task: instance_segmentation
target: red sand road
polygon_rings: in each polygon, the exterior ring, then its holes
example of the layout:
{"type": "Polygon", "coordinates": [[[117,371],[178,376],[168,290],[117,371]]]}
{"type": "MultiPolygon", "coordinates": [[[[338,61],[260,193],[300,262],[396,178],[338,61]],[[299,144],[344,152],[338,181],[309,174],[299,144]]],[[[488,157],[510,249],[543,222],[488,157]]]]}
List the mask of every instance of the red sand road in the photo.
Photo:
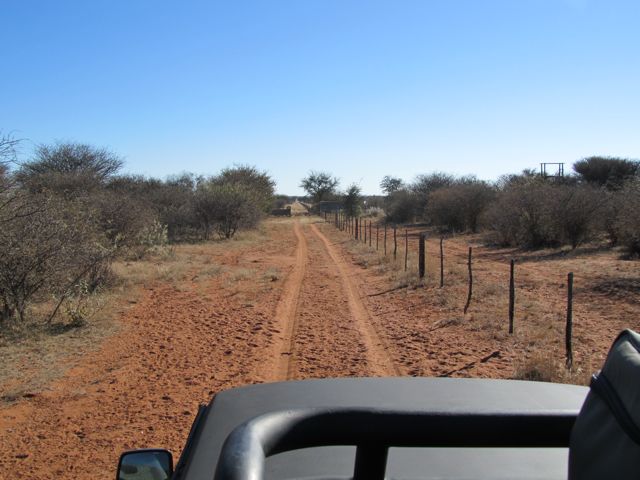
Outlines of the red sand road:
{"type": "MultiPolygon", "coordinates": [[[[418,290],[405,289],[383,295],[370,296],[392,286],[384,276],[355,264],[356,259],[346,248],[349,239],[330,225],[304,220],[268,221],[265,238],[216,255],[213,260],[226,270],[203,281],[153,285],[119,320],[122,329],[84,356],[65,374],[42,391],[0,407],[0,479],[87,479],[112,478],[118,454],[124,449],[160,446],[179,454],[199,403],[208,402],[217,391],[248,383],[332,376],[436,375],[511,377],[517,357],[522,354],[526,337],[510,339],[479,329],[481,303],[474,303],[467,319],[447,322],[456,305],[447,305],[432,285],[418,290]],[[280,271],[275,282],[268,272],[280,271]]],[[[599,317],[587,329],[578,325],[578,360],[588,355],[599,363],[616,331],[628,323],[602,320],[616,307],[637,319],[639,306],[610,297],[598,298],[599,317]]],[[[520,271],[523,287],[540,289],[552,308],[561,311],[562,295],[557,293],[559,279],[546,283],[556,265],[529,262],[520,271]]],[[[487,250],[478,254],[478,288],[482,291],[482,279],[501,275],[504,258],[487,250]]],[[[463,258],[466,245],[450,242],[447,255],[463,258]]],[[[576,316],[587,317],[587,303],[576,304],[576,316]]]]}

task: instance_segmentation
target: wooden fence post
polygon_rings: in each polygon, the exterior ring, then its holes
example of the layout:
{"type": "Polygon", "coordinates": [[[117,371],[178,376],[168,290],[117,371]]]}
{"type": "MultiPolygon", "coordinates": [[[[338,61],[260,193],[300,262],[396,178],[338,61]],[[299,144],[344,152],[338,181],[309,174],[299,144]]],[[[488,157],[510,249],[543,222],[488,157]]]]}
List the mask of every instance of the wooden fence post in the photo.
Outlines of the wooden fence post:
{"type": "Polygon", "coordinates": [[[473,279],[472,272],[472,247],[469,247],[468,254],[468,274],[469,278],[468,293],[467,300],[464,309],[464,314],[466,314],[470,304],[472,296],[473,279]]]}
{"type": "Polygon", "coordinates": [[[359,238],[359,220],[356,216],[355,221],[355,239],[358,240],[359,238]]]}
{"type": "Polygon", "coordinates": [[[384,233],[384,256],[388,255],[387,254],[387,225],[385,222],[384,233]]]}
{"type": "Polygon", "coordinates": [[[573,362],[572,341],[572,318],[573,286],[573,272],[568,274],[567,285],[568,289],[567,292],[567,309],[566,328],[565,335],[566,357],[566,367],[571,370],[573,362]]]}
{"type": "Polygon", "coordinates": [[[373,246],[372,245],[372,221],[370,221],[369,224],[369,247],[373,246]]]}
{"type": "Polygon", "coordinates": [[[425,241],[425,234],[420,232],[419,241],[419,278],[422,279],[425,277],[426,269],[426,264],[425,241]]]}
{"type": "Polygon", "coordinates": [[[379,222],[376,226],[376,250],[379,250],[379,222]]]}
{"type": "Polygon", "coordinates": [[[364,243],[366,246],[368,236],[367,233],[367,222],[365,219],[363,227],[364,229],[364,243]]]}
{"type": "Polygon", "coordinates": [[[443,288],[444,284],[444,269],[443,248],[443,239],[441,236],[440,241],[440,288],[443,288]]]}
{"type": "Polygon", "coordinates": [[[404,270],[407,271],[408,265],[408,231],[409,230],[405,229],[405,251],[404,266],[404,270]]]}
{"type": "Polygon", "coordinates": [[[397,227],[394,223],[393,231],[394,247],[393,255],[394,257],[394,261],[396,260],[397,256],[397,237],[396,235],[397,227]]]}
{"type": "Polygon", "coordinates": [[[515,293],[514,267],[515,263],[514,259],[511,259],[510,264],[510,272],[509,295],[509,334],[513,334],[514,330],[514,315],[515,293]]]}

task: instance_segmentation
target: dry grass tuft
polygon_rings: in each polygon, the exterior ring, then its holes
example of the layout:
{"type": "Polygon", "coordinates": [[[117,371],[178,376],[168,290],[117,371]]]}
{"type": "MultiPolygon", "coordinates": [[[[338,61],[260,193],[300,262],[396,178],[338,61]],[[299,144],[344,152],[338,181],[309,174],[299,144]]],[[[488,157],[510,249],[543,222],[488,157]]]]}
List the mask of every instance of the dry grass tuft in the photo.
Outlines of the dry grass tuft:
{"type": "Polygon", "coordinates": [[[513,378],[520,380],[538,381],[551,382],[556,381],[560,374],[562,368],[558,360],[551,355],[549,355],[544,352],[537,351],[516,365],[513,378]]]}
{"type": "Polygon", "coordinates": [[[274,282],[280,279],[281,278],[281,274],[280,270],[274,267],[270,267],[264,272],[263,277],[263,279],[268,282],[274,282]]]}
{"type": "Polygon", "coordinates": [[[256,277],[256,271],[252,269],[242,268],[238,268],[230,272],[228,279],[232,282],[236,282],[250,279],[256,277]]]}

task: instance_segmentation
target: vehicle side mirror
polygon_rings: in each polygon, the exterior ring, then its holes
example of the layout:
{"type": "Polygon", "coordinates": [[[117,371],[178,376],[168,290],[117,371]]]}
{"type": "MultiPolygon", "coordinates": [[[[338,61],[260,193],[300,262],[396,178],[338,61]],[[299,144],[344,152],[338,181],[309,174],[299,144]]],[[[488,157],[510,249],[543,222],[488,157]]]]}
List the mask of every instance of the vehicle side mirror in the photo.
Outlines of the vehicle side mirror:
{"type": "Polygon", "coordinates": [[[161,449],[144,449],[124,452],[120,457],[117,471],[116,480],[170,480],[173,473],[173,460],[172,455],[169,451],[161,449]]]}

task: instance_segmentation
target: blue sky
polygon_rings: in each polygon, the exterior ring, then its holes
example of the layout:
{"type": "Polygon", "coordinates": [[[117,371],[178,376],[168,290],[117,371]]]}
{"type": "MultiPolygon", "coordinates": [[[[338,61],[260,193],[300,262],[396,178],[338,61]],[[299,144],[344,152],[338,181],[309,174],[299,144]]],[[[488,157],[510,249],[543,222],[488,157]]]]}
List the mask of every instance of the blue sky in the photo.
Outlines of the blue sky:
{"type": "Polygon", "coordinates": [[[233,164],[253,164],[273,175],[281,193],[300,194],[299,181],[312,169],[329,171],[340,178],[342,187],[358,182],[366,193],[379,193],[378,182],[387,173],[410,181],[415,175],[436,170],[490,179],[544,162],[571,162],[594,154],[640,158],[640,2],[615,0],[399,1],[298,0],[294,1],[63,1],[1,0],[0,129],[23,139],[22,158],[27,159],[34,145],[64,139],[108,147],[125,158],[127,172],[161,177],[178,172],[214,173],[233,164]]]}

